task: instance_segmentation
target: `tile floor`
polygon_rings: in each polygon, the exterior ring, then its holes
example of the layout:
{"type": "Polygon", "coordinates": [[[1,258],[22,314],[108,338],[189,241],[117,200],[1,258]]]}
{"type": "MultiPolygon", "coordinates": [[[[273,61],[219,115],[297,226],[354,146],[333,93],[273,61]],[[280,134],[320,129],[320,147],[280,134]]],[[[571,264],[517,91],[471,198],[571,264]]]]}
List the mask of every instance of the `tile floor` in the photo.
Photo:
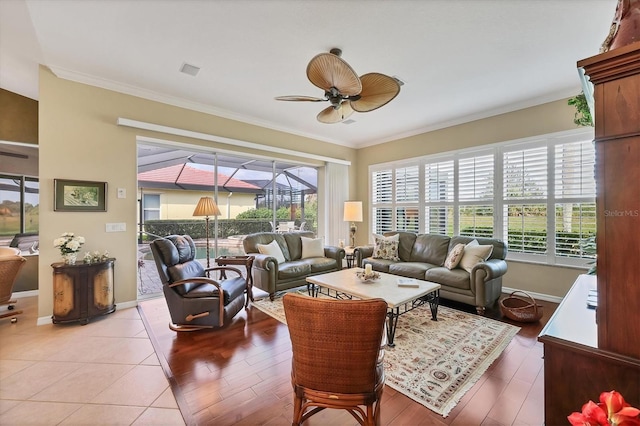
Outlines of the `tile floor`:
{"type": "Polygon", "coordinates": [[[136,308],[118,310],[112,314],[93,320],[84,326],[77,324],[36,326],[37,314],[37,296],[18,298],[17,308],[25,311],[13,325],[8,318],[0,319],[0,425],[87,425],[91,424],[144,425],[184,425],[183,419],[136,308]]]}

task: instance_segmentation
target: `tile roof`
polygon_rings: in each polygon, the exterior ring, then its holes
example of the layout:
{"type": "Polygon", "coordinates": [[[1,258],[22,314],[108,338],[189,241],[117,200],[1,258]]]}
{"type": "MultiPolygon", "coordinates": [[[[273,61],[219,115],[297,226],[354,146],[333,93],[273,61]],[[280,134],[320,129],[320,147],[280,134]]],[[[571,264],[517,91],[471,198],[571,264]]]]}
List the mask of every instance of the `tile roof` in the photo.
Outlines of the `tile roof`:
{"type": "MultiPolygon", "coordinates": [[[[214,171],[197,168],[185,163],[149,171],[138,173],[138,182],[155,183],[157,188],[159,186],[168,188],[196,186],[201,187],[213,187],[214,177],[214,171]],[[156,184],[167,184],[166,186],[156,184]]],[[[262,190],[260,187],[218,172],[218,184],[229,190],[244,190],[248,192],[258,192],[262,190]]]]}

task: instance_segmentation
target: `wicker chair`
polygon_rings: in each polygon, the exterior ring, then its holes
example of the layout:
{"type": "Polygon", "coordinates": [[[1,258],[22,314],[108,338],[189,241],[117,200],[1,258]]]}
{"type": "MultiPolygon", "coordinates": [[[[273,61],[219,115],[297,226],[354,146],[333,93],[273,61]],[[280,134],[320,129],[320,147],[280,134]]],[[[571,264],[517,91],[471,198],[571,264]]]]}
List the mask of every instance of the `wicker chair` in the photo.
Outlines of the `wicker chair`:
{"type": "Polygon", "coordinates": [[[385,323],[387,304],[383,299],[357,300],[334,300],[320,299],[289,293],[282,298],[293,350],[292,373],[292,383],[294,391],[294,406],[293,425],[299,425],[313,415],[326,408],[346,409],[361,425],[379,424],[380,402],[384,386],[383,356],[386,342],[385,323]],[[366,411],[360,406],[366,406],[366,411]]]}
{"type": "Polygon", "coordinates": [[[17,322],[17,315],[22,314],[23,310],[14,310],[14,304],[18,302],[12,299],[13,287],[19,272],[26,262],[25,258],[19,256],[19,250],[11,248],[3,248],[0,254],[0,306],[8,305],[8,311],[0,314],[0,318],[11,317],[11,323],[17,322]]]}

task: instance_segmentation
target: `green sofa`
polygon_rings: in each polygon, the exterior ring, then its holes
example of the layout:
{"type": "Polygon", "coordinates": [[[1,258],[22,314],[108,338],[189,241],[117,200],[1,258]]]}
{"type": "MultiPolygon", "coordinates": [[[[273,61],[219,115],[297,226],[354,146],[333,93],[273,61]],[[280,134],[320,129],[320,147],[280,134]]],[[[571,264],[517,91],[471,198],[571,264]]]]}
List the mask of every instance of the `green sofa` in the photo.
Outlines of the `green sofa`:
{"type": "Polygon", "coordinates": [[[507,271],[507,264],[505,260],[507,253],[507,244],[499,239],[459,236],[450,237],[445,235],[427,234],[418,234],[406,232],[387,232],[384,236],[399,234],[398,253],[398,260],[390,260],[373,257],[374,246],[356,247],[354,251],[358,267],[363,267],[369,262],[374,270],[401,276],[435,282],[441,285],[440,297],[476,306],[478,314],[484,314],[486,307],[493,306],[502,293],[502,277],[507,271]],[[493,245],[492,253],[486,261],[475,264],[470,272],[458,267],[450,269],[444,266],[448,254],[458,244],[466,244],[476,239],[480,245],[493,245]]]}
{"type": "Polygon", "coordinates": [[[263,232],[247,235],[243,240],[244,253],[255,257],[252,268],[253,285],[269,293],[269,297],[273,300],[276,292],[305,285],[307,277],[334,271],[341,270],[345,253],[344,249],[333,246],[324,246],[324,257],[316,257],[302,258],[302,241],[300,237],[313,238],[314,234],[310,232],[292,232],[284,233],[263,232]],[[266,245],[276,240],[284,256],[285,262],[278,263],[274,256],[259,253],[258,244],[266,245]]]}

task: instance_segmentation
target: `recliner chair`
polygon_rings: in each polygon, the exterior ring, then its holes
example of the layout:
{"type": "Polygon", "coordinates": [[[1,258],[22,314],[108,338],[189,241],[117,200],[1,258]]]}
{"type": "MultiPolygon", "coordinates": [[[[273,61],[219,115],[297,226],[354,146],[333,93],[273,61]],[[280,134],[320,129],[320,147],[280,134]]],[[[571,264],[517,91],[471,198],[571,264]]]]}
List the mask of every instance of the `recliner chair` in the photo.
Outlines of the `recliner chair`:
{"type": "Polygon", "coordinates": [[[163,290],[172,321],[169,327],[175,331],[193,331],[205,328],[221,327],[228,323],[244,306],[244,293],[248,286],[239,269],[231,267],[213,267],[205,269],[195,258],[196,252],[195,244],[189,235],[172,235],[165,238],[159,238],[150,243],[151,250],[163,285],[163,290]],[[235,272],[239,275],[217,281],[208,277],[209,273],[215,271],[235,272]]]}

